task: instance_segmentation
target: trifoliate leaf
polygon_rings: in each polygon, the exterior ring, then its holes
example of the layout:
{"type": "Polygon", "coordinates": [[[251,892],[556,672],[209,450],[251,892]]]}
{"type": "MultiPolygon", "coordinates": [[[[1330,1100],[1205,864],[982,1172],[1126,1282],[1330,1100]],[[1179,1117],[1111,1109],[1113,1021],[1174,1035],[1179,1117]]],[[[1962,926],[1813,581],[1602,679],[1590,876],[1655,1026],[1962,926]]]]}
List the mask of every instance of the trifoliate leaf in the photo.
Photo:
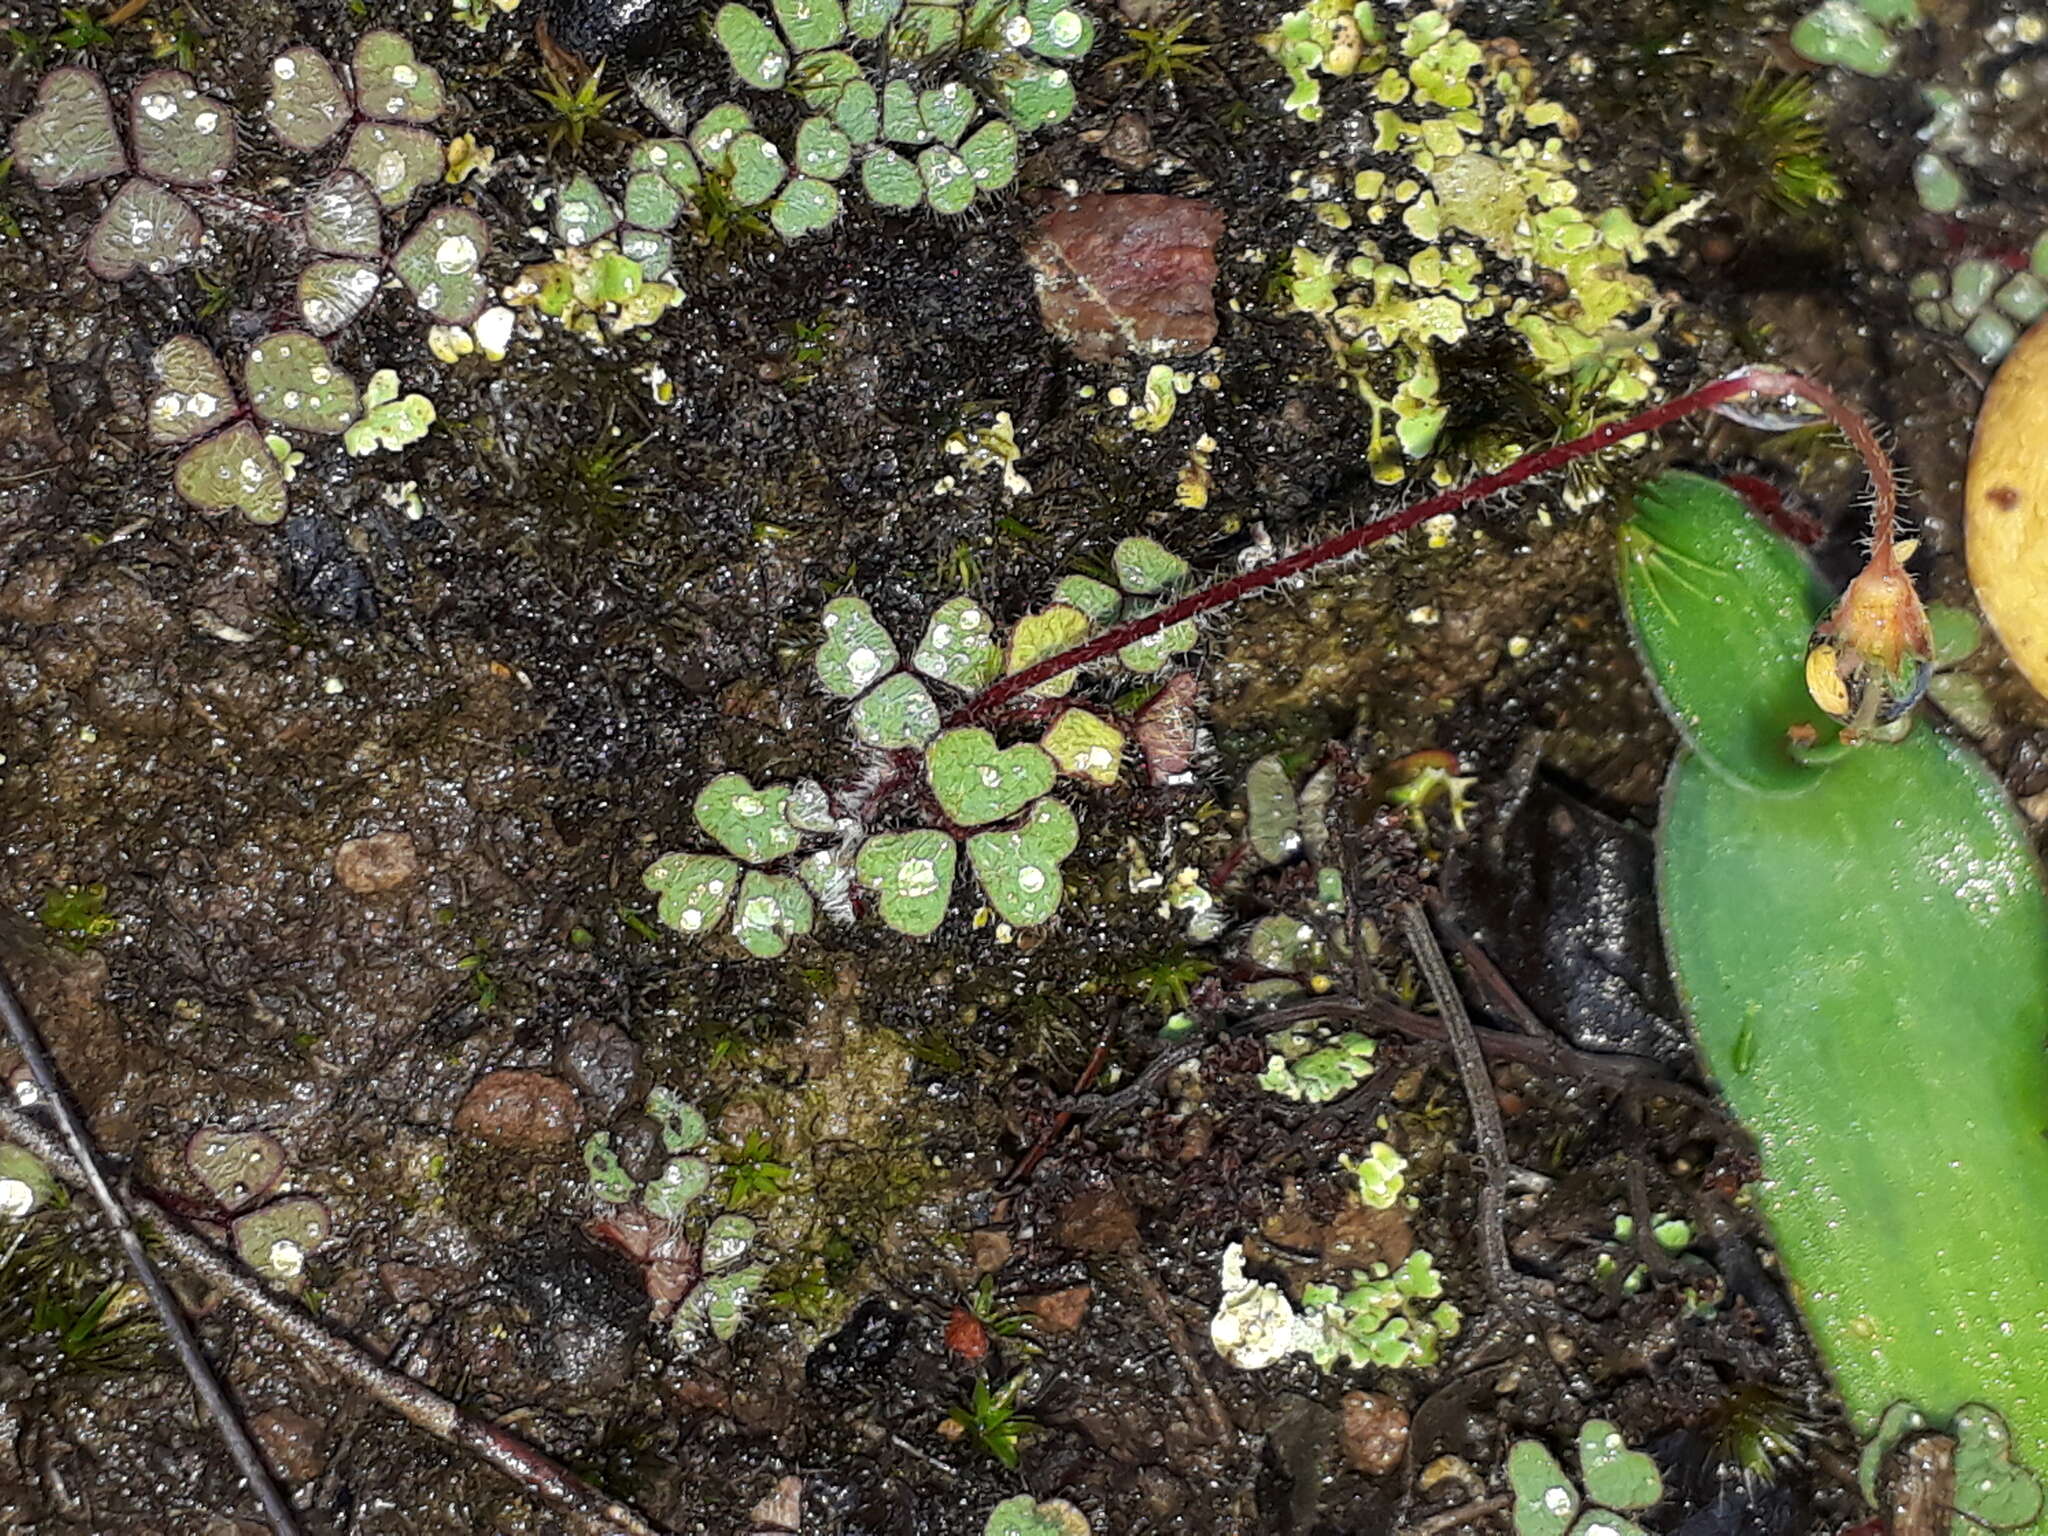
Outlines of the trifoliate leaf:
{"type": "Polygon", "coordinates": [[[990,733],[975,727],[942,732],[925,751],[927,780],[946,815],[960,826],[978,826],[1012,816],[1051,788],[1057,771],[1051,757],[1039,746],[1027,743],[999,749],[990,733]]]}
{"type": "Polygon", "coordinates": [[[855,698],[898,665],[898,650],[866,602],[857,597],[843,596],[828,602],[821,617],[825,636],[814,661],[820,683],[835,696],[855,698]]]}
{"type": "Polygon", "coordinates": [[[439,71],[418,61],[411,41],[396,32],[380,28],[364,33],[355,46],[352,71],[358,107],[366,118],[412,125],[435,122],[445,107],[445,95],[439,71]]]}
{"type": "Polygon", "coordinates": [[[1041,744],[1064,775],[1084,779],[1103,788],[1112,785],[1117,781],[1125,738],[1120,730],[1087,710],[1074,708],[1064,711],[1042,739],[1041,744]]]}
{"type": "Polygon", "coordinates": [[[784,240],[791,241],[826,230],[839,218],[841,201],[837,190],[827,183],[806,177],[798,177],[790,182],[770,208],[770,223],[784,240]]]}
{"type": "Polygon", "coordinates": [[[377,257],[382,251],[381,209],[376,193],[364,176],[354,170],[339,169],[323,180],[308,197],[302,216],[302,230],[309,249],[328,256],[367,258],[377,257]]]}
{"type": "Polygon", "coordinates": [[[704,854],[668,854],[656,860],[643,874],[643,887],[659,896],[658,921],[682,934],[693,936],[714,928],[727,911],[739,882],[739,866],[730,859],[704,854]]]}
{"type": "Polygon", "coordinates": [[[810,935],[814,924],[814,905],[810,894],[796,878],[749,870],[743,878],[733,919],[733,931],[743,947],[758,958],[775,958],[785,953],[792,938],[810,935]]]}
{"type": "Polygon", "coordinates": [[[90,272],[105,281],[120,282],[139,270],[162,276],[183,267],[199,256],[206,233],[197,213],[179,195],[151,181],[135,178],[120,185],[88,236],[83,257],[90,272]]]}
{"type": "Polygon", "coordinates": [[[934,829],[877,835],[863,843],[855,860],[861,884],[879,893],[879,914],[886,925],[909,937],[924,937],[936,929],[944,917],[951,895],[957,864],[957,846],[951,837],[934,829]]]}
{"type": "Polygon", "coordinates": [[[10,144],[12,159],[34,185],[53,191],[123,173],[129,167],[103,78],[91,70],[74,66],[55,69],[39,83],[35,108],[16,126],[10,144]]]}
{"type": "Polygon", "coordinates": [[[244,366],[244,391],[257,417],[282,428],[319,433],[340,433],[359,415],[360,399],[355,381],[334,363],[325,344],[312,335],[297,331],[280,331],[264,337],[251,348],[244,366]]]}
{"type": "Polygon", "coordinates": [[[350,120],[354,113],[346,91],[335,69],[317,49],[303,45],[291,48],[272,60],[264,114],[274,133],[288,147],[305,154],[326,145],[350,120]]]}
{"type": "Polygon", "coordinates": [[[213,186],[225,179],[235,160],[237,143],[232,111],[224,101],[199,93],[192,76],[180,69],[151,70],[134,83],[130,97],[130,140],[137,174],[165,184],[193,187],[213,186]]]}
{"type": "Polygon", "coordinates": [[[714,35],[726,53],[735,74],[746,83],[765,90],[780,89],[788,79],[791,58],[774,29],[749,7],[729,1],[716,14],[713,24],[714,35]]]}
{"type": "Polygon", "coordinates": [[[178,495],[200,511],[240,510],[252,523],[267,524],[282,521],[287,509],[287,493],[283,470],[261,432],[245,420],[186,450],[180,457],[173,472],[173,485],[178,495]]]}
{"type": "Polygon", "coordinates": [[[343,166],[364,175],[386,210],[403,207],[420,188],[440,183],[445,171],[445,150],[440,140],[428,130],[414,126],[367,122],[357,125],[344,155],[343,166]]]}
{"type": "Polygon", "coordinates": [[[157,348],[151,359],[157,385],[148,406],[149,437],[152,445],[169,446],[192,442],[217,428],[236,413],[237,404],[228,376],[211,348],[197,336],[185,334],[174,336],[157,348]]]}
{"type": "Polygon", "coordinates": [[[296,304],[303,326],[315,336],[328,337],[355,322],[375,299],[383,277],[381,268],[356,259],[329,258],[312,263],[300,273],[296,285],[296,304]]]}
{"type": "Polygon", "coordinates": [[[927,677],[944,682],[971,694],[994,680],[1001,670],[1001,657],[994,638],[994,623],[987,610],[973,599],[963,596],[947,600],[935,611],[912,658],[912,666],[927,677]]]}
{"type": "Polygon", "coordinates": [[[1188,563],[1172,553],[1156,541],[1145,537],[1130,537],[1119,542],[1114,552],[1112,562],[1118,581],[1126,592],[1141,594],[1157,594],[1181,582],[1190,573],[1188,563]]]}
{"type": "Polygon", "coordinates": [[[689,144],[704,171],[729,176],[733,168],[730,155],[733,144],[743,134],[753,129],[752,115],[736,103],[726,102],[710,108],[690,131],[689,144]]]}
{"type": "Polygon", "coordinates": [[[394,258],[394,270],[411,295],[417,308],[436,323],[467,326],[489,305],[492,294],[481,268],[490,248],[489,230],[481,217],[467,208],[446,206],[429,213],[400,246],[394,258]]]}
{"type": "Polygon", "coordinates": [[[856,736],[870,746],[890,750],[921,746],[938,733],[940,722],[939,710],[924,685],[909,673],[896,673],[884,679],[853,705],[851,721],[856,736]]]}
{"type": "MultiPolygon", "coordinates": [[[[1046,609],[1026,616],[1018,622],[1010,639],[1005,669],[1007,674],[1015,674],[1045,659],[1081,643],[1087,637],[1090,627],[1088,617],[1079,610],[1062,604],[1056,604],[1046,609]]],[[[1058,697],[1070,692],[1077,678],[1071,670],[1033,687],[1031,693],[1041,697],[1058,697]]]]}
{"type": "Polygon", "coordinates": [[[1078,843],[1078,827],[1072,811],[1060,801],[1048,798],[1037,802],[1024,826],[1016,830],[978,833],[968,840],[968,856],[988,900],[1000,918],[1016,927],[1037,926],[1053,917],[1065,892],[1060,865],[1078,843]]]}

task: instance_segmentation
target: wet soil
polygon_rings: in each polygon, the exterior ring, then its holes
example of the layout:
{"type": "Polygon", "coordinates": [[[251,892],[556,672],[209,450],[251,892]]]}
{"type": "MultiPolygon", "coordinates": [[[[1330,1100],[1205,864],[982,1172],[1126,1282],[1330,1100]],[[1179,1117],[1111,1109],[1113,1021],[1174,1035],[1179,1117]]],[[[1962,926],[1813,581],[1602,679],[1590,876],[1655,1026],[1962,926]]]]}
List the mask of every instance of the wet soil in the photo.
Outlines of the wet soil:
{"type": "MultiPolygon", "coordinates": [[[[1741,1137],[1710,1109],[1508,1067],[1496,1079],[1515,1163],[1539,1175],[1510,1211],[1515,1259],[1557,1302],[1524,1318],[1488,1289],[1473,1232],[1480,1175],[1456,1074],[1436,1049],[1389,1035],[1371,1083],[1329,1106],[1294,1106],[1257,1087],[1257,1040],[1223,1037],[1165,1091],[1066,1137],[1020,1190],[1005,1181],[1103,1038],[1127,1083],[1159,1049],[1156,977],[1191,953],[1132,870],[1221,862],[1250,758],[1343,745],[1362,776],[1415,748],[1453,749],[1481,784],[1468,830],[1363,818],[1359,915],[1381,924],[1461,838],[1531,839],[1465,862],[1460,912],[1516,986],[1588,1046],[1658,1051],[1673,1027],[1650,996],[1631,1030],[1566,975],[1558,935],[1599,923],[1659,976],[1646,893],[1558,878],[1531,914],[1517,860],[1593,865],[1646,836],[1673,741],[1630,652],[1610,581],[1616,512],[1630,478],[1668,461],[1761,473],[1827,521],[1838,566],[1859,538],[1848,463],[1721,425],[1616,465],[1606,499],[1575,509],[1546,489],[1487,510],[1439,549],[1418,538],[1213,625],[1200,658],[1212,737],[1191,786],[1090,795],[1061,921],[1016,943],[959,913],[928,942],[833,926],[774,964],[656,932],[638,871],[693,838],[689,798],[711,774],[846,776],[843,722],[806,670],[820,604],[853,585],[900,636],[963,585],[1005,616],[1124,534],[1151,533],[1207,571],[1400,503],[1364,471],[1365,416],[1310,333],[1267,301],[1268,260],[1304,227],[1283,188],[1309,143],[1255,37],[1275,14],[1232,0],[1199,13],[1213,74],[1160,85],[1091,61],[1076,122],[1043,140],[1014,193],[962,220],[886,218],[860,204],[828,239],[683,244],[676,312],[603,350],[550,326],[500,364],[435,362],[395,298],[336,344],[351,370],[389,365],[438,405],[438,429],[398,457],[303,442],[289,521],[268,530],[183,509],[142,429],[149,350],[182,328],[229,348],[262,330],[290,273],[266,231],[222,224],[207,260],[171,281],[96,282],[75,260],[96,201],[0,182],[13,236],[0,245],[0,915],[0,944],[104,1145],[154,1187],[197,1195],[180,1156],[198,1125],[268,1129],[337,1225],[306,1274],[319,1315],[681,1532],[770,1529],[759,1503],[794,1475],[804,1532],[969,1533],[1009,1493],[1072,1499],[1109,1532],[1393,1532],[1499,1487],[1506,1444],[1604,1415],[1660,1457],[1671,1492],[1651,1526],[1688,1535],[1834,1531],[1856,1512],[1840,1470],[1851,1448],[1735,1191],[1747,1166],[1741,1137]],[[652,1083],[702,1104],[723,1147],[763,1136],[792,1173],[754,1208],[774,1263],[767,1301],[734,1340],[678,1359],[625,1260],[583,1234],[596,1206],[573,1141],[458,1129],[457,1108],[484,1073],[521,1069],[575,1084],[576,1136],[628,1124],[652,1083]],[[1195,195],[1224,213],[1215,376],[1149,437],[1106,397],[1141,367],[1076,363],[1040,324],[1019,235],[1066,186],[1195,195]],[[1383,1138],[1410,1158],[1405,1240],[1433,1252],[1468,1328],[1429,1369],[1232,1369],[1208,1344],[1223,1246],[1252,1238],[1275,1274],[1338,1273],[1339,1153],[1383,1138]],[[1388,1472],[1345,1462],[1342,1403],[1348,1391],[1389,1393],[1411,1417],[1408,1455],[1388,1472]],[[1017,1377],[1027,1433],[1016,1469],[944,1426],[974,1385],[1017,1377]],[[945,437],[1011,414],[1030,495],[963,468],[945,437]],[[987,1276],[1000,1315],[1066,1296],[973,1356],[949,1346],[949,1319],[987,1276]],[[54,933],[39,919],[52,895],[102,886],[110,933],[54,933]],[[1575,837],[1518,816],[1539,754],[1545,790],[1587,808],[1575,837]],[[1797,1441],[1776,1482],[1743,1475],[1733,1457],[1767,1422],[1797,1441]],[[1097,149],[1123,114],[1141,117],[1161,158],[1133,173],[1097,149]],[[1177,506],[1175,477],[1204,433],[1218,441],[1209,506],[1177,506]],[[1687,1252],[1614,1237],[1617,1215],[1691,1221],[1687,1252]]],[[[1720,144],[1744,81],[1781,59],[1789,8],[1674,3],[1470,6],[1461,26],[1514,39],[1585,125],[1589,197],[1623,202],[1664,164],[1717,196],[1679,255],[1663,262],[1672,388],[1754,355],[1816,372],[1890,426],[1916,486],[1934,595],[1960,592],[1959,472],[1980,376],[1952,342],[1911,327],[1903,278],[1959,245],[2031,241],[2023,171],[1986,169],[1996,210],[1970,228],[1920,213],[1904,177],[1921,111],[1909,80],[1821,83],[1843,204],[1786,213],[1720,144]]],[[[99,1533],[255,1530],[227,1460],[148,1328],[105,1360],[57,1348],[24,1291],[0,1297],[0,1529],[99,1533]]],[[[499,1477],[348,1395],[225,1306],[201,1331],[316,1532],[555,1531],[557,1519],[499,1477]]],[[[339,56],[364,24],[401,25],[450,81],[450,118],[500,157],[476,199],[501,235],[494,276],[544,256],[529,199],[566,168],[546,151],[528,11],[473,32],[439,14],[259,3],[179,6],[205,82],[253,117],[271,52],[307,40],[339,56]]],[[[118,1255],[78,1209],[40,1214],[22,1235],[49,1295],[85,1294],[120,1279],[118,1255]]],[[[2048,709],[1982,659],[2002,715],[1984,745],[2022,797],[2048,790],[2048,709]]],[[[1911,66],[1920,79],[1963,72],[1982,17],[1953,16],[1911,66]]],[[[284,194],[312,178],[252,135],[237,182],[284,194]]],[[[92,57],[119,84],[148,67],[149,36],[131,21],[92,57]]],[[[1225,940],[1186,967],[1216,1013],[1240,980],[1225,940]]],[[[1466,424],[1517,409],[1479,367],[1452,390],[1466,424]]],[[[1231,899],[1247,919],[1298,897],[1285,872],[1245,882],[1231,899]]],[[[19,115],[40,71],[21,49],[0,70],[0,119],[19,115]]],[[[662,65],[695,101],[721,90],[689,47],[662,65]]],[[[63,25],[49,5],[5,13],[31,39],[63,25]]],[[[623,150],[595,134],[577,155],[614,170],[623,150]]],[[[628,134],[656,126],[625,97],[609,120],[628,134]]],[[[1098,60],[1126,51],[1109,16],[1098,60]]]]}

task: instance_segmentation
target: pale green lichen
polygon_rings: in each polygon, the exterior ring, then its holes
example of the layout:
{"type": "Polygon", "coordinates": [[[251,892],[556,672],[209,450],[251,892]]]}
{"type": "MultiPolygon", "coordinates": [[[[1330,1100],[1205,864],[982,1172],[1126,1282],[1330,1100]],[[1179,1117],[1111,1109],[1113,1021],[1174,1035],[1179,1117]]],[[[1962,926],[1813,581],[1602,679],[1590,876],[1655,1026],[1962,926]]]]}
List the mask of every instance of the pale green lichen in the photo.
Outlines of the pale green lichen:
{"type": "Polygon", "coordinates": [[[1354,1158],[1347,1154],[1340,1155],[1340,1164],[1357,1178],[1359,1198],[1369,1208],[1384,1210],[1392,1208],[1400,1198],[1404,1187],[1407,1161],[1389,1142],[1375,1141],[1363,1158],[1354,1158]]]}
{"type": "Polygon", "coordinates": [[[1371,409],[1369,458],[1375,478],[1392,483],[1435,450],[1448,416],[1441,381],[1450,350],[1504,329],[1518,340],[1528,378],[1581,413],[1627,408],[1644,400],[1655,385],[1662,303],[1650,279],[1635,270],[1696,205],[1645,227],[1620,208],[1582,209],[1578,175],[1588,168],[1571,151],[1578,126],[1561,105],[1536,95],[1531,67],[1513,50],[1483,48],[1436,11],[1385,21],[1351,0],[1314,0],[1263,40],[1296,82],[1289,106],[1311,120],[1320,108],[1321,79],[1355,75],[1372,130],[1363,148],[1331,146],[1321,163],[1296,174],[1292,197],[1317,209],[1317,231],[1289,254],[1285,288],[1291,309],[1314,318],[1341,373],[1371,409]]]}
{"type": "Polygon", "coordinates": [[[1267,1066],[1257,1080],[1262,1088],[1299,1102],[1326,1103],[1350,1091],[1373,1074],[1376,1043],[1367,1036],[1350,1031],[1327,1043],[1298,1033],[1269,1035],[1267,1042],[1271,1054],[1267,1066]]]}

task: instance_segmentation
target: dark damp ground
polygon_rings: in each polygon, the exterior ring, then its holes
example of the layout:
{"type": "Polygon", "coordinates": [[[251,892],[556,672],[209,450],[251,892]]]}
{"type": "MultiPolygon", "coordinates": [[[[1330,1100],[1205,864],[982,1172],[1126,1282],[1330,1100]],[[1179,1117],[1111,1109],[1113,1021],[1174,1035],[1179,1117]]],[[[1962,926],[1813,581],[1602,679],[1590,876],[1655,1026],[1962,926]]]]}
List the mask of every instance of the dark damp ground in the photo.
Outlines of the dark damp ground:
{"type": "MultiPolygon", "coordinates": [[[[1,185],[0,535],[0,945],[105,1144],[156,1186],[193,1192],[179,1155],[197,1125],[269,1129],[337,1225],[307,1273],[321,1315],[680,1531],[746,1532],[780,1478],[799,1477],[804,1532],[969,1533],[1011,1492],[1071,1498],[1107,1532],[1391,1532],[1499,1486],[1507,1442],[1608,1416],[1662,1460],[1672,1493],[1652,1527],[1692,1535],[1832,1530],[1853,1513],[1834,1419],[1749,1218],[1727,1204],[1745,1169],[1740,1141],[1710,1111],[1511,1068],[1499,1077],[1514,1161],[1551,1181],[1512,1207],[1515,1258],[1583,1322],[1502,1328],[1473,1237],[1479,1174],[1457,1077],[1435,1051],[1388,1037],[1373,1085],[1317,1110],[1260,1091],[1256,1043],[1217,1042],[1193,1078],[1062,1144],[1020,1194],[997,1189],[1105,1032],[1126,1079],[1144,1066],[1173,979],[1227,1000],[1230,944],[1192,953],[1130,878],[1133,846],[1164,871],[1222,857],[1249,758],[1346,741],[1364,773],[1416,747],[1454,748],[1481,780],[1468,843],[1434,818],[1426,845],[1460,844],[1456,907],[1525,996],[1592,1044],[1654,1050],[1672,1037],[1644,884],[1586,873],[1638,869],[1670,740],[1629,650],[1609,583],[1614,498],[1574,513],[1545,491],[1487,513],[1493,538],[1404,548],[1214,626],[1201,659],[1214,742],[1191,789],[1090,794],[1063,921],[1025,945],[955,917],[929,942],[834,927],[774,964],[653,933],[639,869],[690,838],[689,797],[712,772],[843,777],[846,738],[805,666],[820,603],[851,583],[901,636],[963,584],[1006,618],[1119,536],[1146,531],[1214,570],[1262,532],[1281,547],[1400,499],[1363,474],[1364,414],[1241,252],[1286,249],[1303,215],[1280,195],[1309,143],[1254,41],[1278,10],[1228,2],[1198,13],[1214,76],[1160,86],[1100,65],[1128,46],[1107,18],[1074,124],[1045,138],[1014,195],[959,221],[852,215],[829,239],[684,247],[678,310],[604,354],[552,327],[496,365],[434,363],[394,299],[336,346],[358,376],[388,362],[439,407],[440,427],[402,455],[358,460],[311,442],[279,530],[183,510],[142,430],[149,349],[182,328],[229,348],[259,331],[291,270],[268,237],[221,223],[217,251],[170,283],[101,284],[75,260],[97,196],[1,185]],[[771,1148],[790,1177],[757,1203],[774,1294],[732,1343],[675,1360],[626,1263],[582,1234],[594,1208],[576,1149],[493,1150],[450,1123],[480,1073],[515,1066],[581,1076],[581,1131],[627,1123],[652,1082],[704,1105],[723,1144],[771,1148]],[[1102,393],[1140,370],[1076,365],[1041,328],[1017,237],[1061,182],[1203,196],[1224,211],[1220,390],[1193,392],[1157,438],[1133,433],[1102,393]],[[1469,1326],[1431,1370],[1233,1370],[1207,1342],[1225,1244],[1329,1252],[1341,1150],[1400,1144],[1420,1206],[1373,1239],[1429,1248],[1469,1326]],[[1407,1460],[1373,1475],[1346,1460],[1345,1394],[1387,1393],[1413,1416],[1407,1460]],[[950,1409],[1023,1371],[1020,1468],[940,1429],[950,1409]],[[1034,494],[1014,502],[942,444],[1008,410],[1034,494]],[[419,870],[395,890],[357,895],[335,877],[344,840],[405,834],[419,870]],[[948,1349],[948,1316],[988,1276],[999,1312],[1038,1311],[977,1364],[948,1349]],[[1640,1008],[1581,1007],[1588,932],[1630,955],[1640,1008]],[[1120,172],[1088,140],[1130,112],[1172,169],[1120,172]],[[1202,433],[1220,441],[1209,508],[1175,508],[1173,478],[1202,433]],[[52,934],[51,896],[101,886],[111,932],[52,934]],[[1742,1477],[1733,1459],[1769,1428],[1798,1442],[1777,1484],[1742,1477]],[[1686,1254],[1613,1238],[1617,1214],[1691,1221],[1686,1254]],[[624,1031],[640,1061],[584,1066],[597,1026],[624,1031]],[[673,406],[651,399],[649,363],[675,381],[673,406]],[[1551,775],[1519,800],[1514,765],[1551,775]]],[[[1823,78],[1818,97],[1846,197],[1835,211],[1785,212],[1733,128],[1742,89],[1783,52],[1791,10],[1757,5],[1502,5],[1463,12],[1470,33],[1513,37],[1585,124],[1589,200],[1626,202],[1663,165],[1717,199],[1668,263],[1670,386],[1761,355],[1816,372],[1891,427],[1917,488],[1933,591],[1958,592],[1958,478],[1979,379],[1953,344],[1910,325],[1904,276],[1960,247],[2028,244],[2032,163],[1979,169],[1980,226],[1920,215],[1907,185],[1921,78],[1973,81],[1980,23],[1946,16],[1893,82],[1823,78]]],[[[76,1208],[15,1227],[0,1315],[0,1527],[55,1533],[250,1530],[227,1460],[146,1322],[59,1337],[120,1262],[76,1208]]],[[[552,1531],[557,1522],[494,1474],[392,1420],[223,1306],[200,1327],[316,1532],[552,1531]]],[[[452,87],[448,119],[500,155],[478,202],[501,236],[492,275],[510,279],[547,165],[529,6],[479,35],[438,15],[259,1],[149,11],[252,121],[271,52],[307,40],[340,56],[363,25],[401,25],[452,87]]],[[[1837,527],[1832,554],[1854,549],[1847,465],[1727,427],[1661,444],[1654,457],[1765,474],[1837,527]]],[[[2003,713],[1986,746],[2023,796],[2048,786],[2040,706],[1987,669],[2003,713]]],[[[1429,862],[1410,832],[1371,821],[1348,835],[1371,919],[1429,862]]],[[[56,14],[30,4],[0,48],[0,118],[26,107],[56,14]]],[[[308,173],[249,133],[236,185],[285,200],[308,173]]],[[[118,86],[148,66],[146,24],[129,21],[91,55],[118,86]]],[[[1463,424],[1502,407],[1478,371],[1453,381],[1463,424]]],[[[718,89],[688,49],[667,67],[692,102],[718,89]]],[[[1287,902],[1285,875],[1243,889],[1245,917],[1287,902]]],[[[593,136],[579,158],[611,172],[624,150],[593,136]]],[[[635,133],[655,126],[624,97],[608,117],[635,133]]]]}

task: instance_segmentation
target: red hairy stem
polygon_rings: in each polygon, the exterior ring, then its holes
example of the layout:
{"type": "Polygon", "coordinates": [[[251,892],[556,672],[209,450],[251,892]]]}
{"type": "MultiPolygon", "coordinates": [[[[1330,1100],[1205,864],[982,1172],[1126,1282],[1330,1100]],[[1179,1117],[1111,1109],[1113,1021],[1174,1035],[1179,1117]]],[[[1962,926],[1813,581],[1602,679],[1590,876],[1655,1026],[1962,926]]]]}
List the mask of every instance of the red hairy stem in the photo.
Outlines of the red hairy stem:
{"type": "Polygon", "coordinates": [[[1101,659],[1175,625],[1228,606],[1401,533],[1432,518],[1451,513],[1555,471],[1627,439],[1742,400],[1758,401],[1763,408],[1789,395],[1807,402],[1843,432],[1868,468],[1874,488],[1873,543],[1877,553],[1890,550],[1897,510],[1897,478],[1869,421],[1822,385],[1797,374],[1771,369],[1746,369],[1565,443],[1525,455],[1503,469],[1335,535],[1285,557],[1193,592],[1150,614],[1115,625],[1102,634],[1005,677],[955,710],[944,723],[950,728],[988,718],[1019,695],[1070,670],[1101,659]]]}

